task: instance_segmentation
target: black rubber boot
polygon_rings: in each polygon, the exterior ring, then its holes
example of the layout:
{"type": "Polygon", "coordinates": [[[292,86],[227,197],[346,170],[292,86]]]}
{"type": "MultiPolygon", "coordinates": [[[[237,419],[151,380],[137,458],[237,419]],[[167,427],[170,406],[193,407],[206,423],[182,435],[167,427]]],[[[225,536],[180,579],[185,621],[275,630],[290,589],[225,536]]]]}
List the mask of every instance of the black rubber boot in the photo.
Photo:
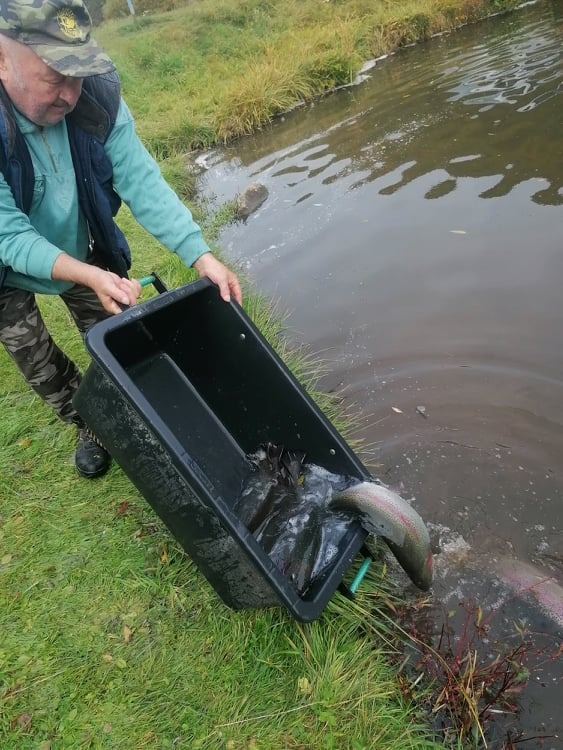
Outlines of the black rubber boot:
{"type": "Polygon", "coordinates": [[[90,430],[86,426],[78,428],[78,443],[75,454],[75,463],[77,471],[82,477],[89,478],[95,478],[104,475],[108,470],[111,463],[111,457],[90,430]]]}

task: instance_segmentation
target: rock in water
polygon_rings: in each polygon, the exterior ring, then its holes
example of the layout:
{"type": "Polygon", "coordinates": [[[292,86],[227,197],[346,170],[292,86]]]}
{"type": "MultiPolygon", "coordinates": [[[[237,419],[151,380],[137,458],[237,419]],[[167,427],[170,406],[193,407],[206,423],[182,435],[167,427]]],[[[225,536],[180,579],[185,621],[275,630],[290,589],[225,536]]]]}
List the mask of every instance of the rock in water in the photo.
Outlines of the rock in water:
{"type": "Polygon", "coordinates": [[[257,182],[250,184],[247,188],[237,195],[237,214],[238,218],[245,220],[263,204],[269,194],[268,190],[265,185],[257,182]]]}

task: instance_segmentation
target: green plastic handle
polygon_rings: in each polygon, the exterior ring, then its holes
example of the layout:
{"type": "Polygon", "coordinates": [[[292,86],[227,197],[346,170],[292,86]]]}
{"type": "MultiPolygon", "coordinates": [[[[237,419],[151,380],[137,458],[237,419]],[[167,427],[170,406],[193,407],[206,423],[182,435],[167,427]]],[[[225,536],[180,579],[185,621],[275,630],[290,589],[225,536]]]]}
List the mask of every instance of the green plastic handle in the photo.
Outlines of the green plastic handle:
{"type": "Polygon", "coordinates": [[[361,582],[365,576],[369,567],[371,563],[370,558],[365,557],[354,579],[349,586],[349,589],[352,594],[355,594],[361,582]]]}
{"type": "Polygon", "coordinates": [[[150,275],[139,279],[139,284],[143,287],[147,286],[153,283],[154,281],[154,276],[150,275]]]}

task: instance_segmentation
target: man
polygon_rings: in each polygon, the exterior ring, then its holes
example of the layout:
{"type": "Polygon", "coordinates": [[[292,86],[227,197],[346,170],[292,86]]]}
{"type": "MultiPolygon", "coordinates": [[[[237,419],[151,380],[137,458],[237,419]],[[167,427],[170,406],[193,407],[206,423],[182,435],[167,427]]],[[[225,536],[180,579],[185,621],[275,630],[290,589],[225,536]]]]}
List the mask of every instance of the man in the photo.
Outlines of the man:
{"type": "Polygon", "coordinates": [[[36,306],[35,293],[59,294],[82,334],[90,325],[135,303],[141,291],[138,281],[126,278],[131,259],[125,239],[113,220],[122,198],[138,221],[167,248],[216,284],[224,301],[232,296],[241,304],[241,291],[237,276],[212,255],[190,213],[163,179],[158,167],[136,136],[132,116],[120,96],[113,64],[90,35],[92,22],[82,0],[0,0],[0,292],[0,339],[29,384],[63,421],[77,425],[79,438],[75,456],[76,469],[84,477],[102,476],[109,468],[110,456],[82,422],[71,403],[81,375],[72,361],[53,343],[36,306]]]}

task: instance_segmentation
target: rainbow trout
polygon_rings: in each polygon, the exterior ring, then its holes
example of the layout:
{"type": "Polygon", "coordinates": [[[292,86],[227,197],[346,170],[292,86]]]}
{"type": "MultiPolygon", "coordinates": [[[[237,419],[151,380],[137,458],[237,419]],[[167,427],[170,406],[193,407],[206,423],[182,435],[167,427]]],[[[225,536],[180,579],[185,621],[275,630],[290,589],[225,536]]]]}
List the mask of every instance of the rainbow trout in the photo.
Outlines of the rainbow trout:
{"type": "Polygon", "coordinates": [[[383,485],[372,482],[361,482],[333,495],[330,504],[330,509],[346,511],[357,517],[366,531],[383,537],[401,566],[415,585],[425,591],[430,590],[433,574],[433,559],[428,531],[423,521],[416,511],[400,496],[383,485]]]}

